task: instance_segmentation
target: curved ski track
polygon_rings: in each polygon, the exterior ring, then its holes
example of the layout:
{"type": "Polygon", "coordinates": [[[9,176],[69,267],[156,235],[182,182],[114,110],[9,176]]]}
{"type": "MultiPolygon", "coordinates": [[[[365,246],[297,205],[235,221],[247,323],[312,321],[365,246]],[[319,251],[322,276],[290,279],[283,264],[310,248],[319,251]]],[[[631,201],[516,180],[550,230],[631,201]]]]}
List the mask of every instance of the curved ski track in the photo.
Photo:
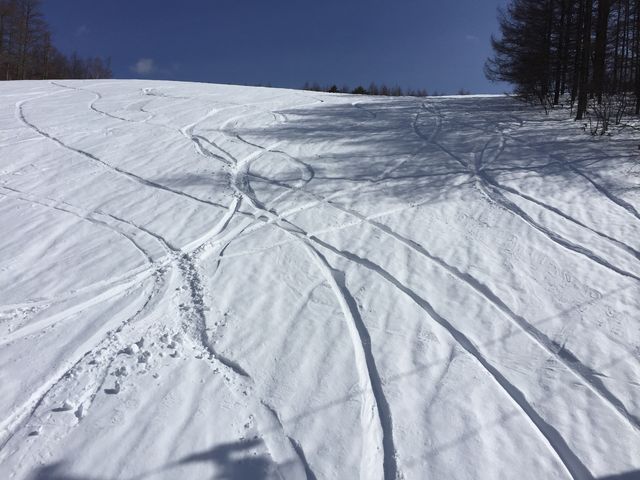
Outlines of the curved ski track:
{"type": "MultiPolygon", "coordinates": [[[[365,223],[443,270],[454,281],[489,303],[547,354],[551,355],[635,430],[640,432],[640,422],[601,380],[601,375],[516,312],[485,283],[434,254],[424,245],[404,236],[376,219],[390,212],[367,216],[337,203],[332,198],[344,192],[323,196],[305,189],[317,175],[312,166],[280,149],[280,141],[266,147],[247,140],[241,130],[228,127],[242,118],[262,112],[269,112],[276,122],[287,122],[287,116],[277,111],[261,110],[257,103],[248,105],[249,111],[227,118],[215,131],[228,141],[253,148],[254,152],[239,158],[210,138],[195,132],[197,127],[222,109],[214,107],[202,117],[178,130],[201,157],[216,161],[228,173],[234,194],[229,205],[223,205],[153,181],[110,164],[88,152],[72,146],[37,126],[25,116],[24,105],[43,96],[17,101],[14,115],[24,125],[42,137],[110,172],[142,186],[163,191],[226,211],[204,236],[182,246],[174,245],[160,234],[112,213],[88,211],[64,202],[3,186],[0,194],[74,216],[122,237],[144,257],[146,265],[113,279],[47,301],[61,302],[100,289],[99,293],[50,317],[23,327],[2,340],[2,344],[17,340],[82,310],[130,291],[153,276],[155,281],[145,302],[133,315],[121,320],[118,331],[153,315],[166,289],[165,270],[170,269],[180,275],[181,298],[188,307],[180,310],[183,330],[199,351],[206,354],[213,370],[223,372],[229,389],[237,400],[256,414],[258,424],[263,426],[267,447],[274,459],[285,460],[294,457],[298,468],[309,480],[316,478],[300,443],[288,435],[278,413],[271,404],[258,397],[258,387],[252,376],[232,359],[226,358],[214,349],[207,328],[207,310],[214,294],[205,291],[198,261],[213,247],[222,262],[225,249],[234,241],[269,225],[283,231],[291,240],[280,244],[301,247],[325,283],[329,286],[342,313],[352,346],[361,395],[360,417],[363,434],[360,476],[364,478],[382,477],[388,480],[404,478],[397,462],[391,408],[384,394],[384,381],[378,369],[369,332],[355,300],[347,286],[347,272],[333,267],[322,252],[329,252],[350,264],[370,271],[418,306],[475,360],[524,417],[575,480],[593,478],[590,472],[554,426],[547,422],[527,399],[525,393],[509,380],[482,352],[473,340],[438,312],[428,300],[383,267],[370,259],[332,245],[318,237],[321,232],[309,233],[286,217],[322,204],[353,217],[354,224],[326,229],[326,233],[365,223]],[[250,166],[268,154],[284,156],[300,168],[300,186],[251,173],[250,166]],[[251,185],[252,178],[285,189],[275,200],[297,191],[311,198],[311,203],[279,212],[258,199],[251,185]],[[163,248],[164,256],[155,260],[129,232],[128,228],[149,237],[163,248]],[[237,214],[252,222],[228,229],[237,214]],[[251,214],[239,210],[243,202],[252,208],[251,214]]],[[[423,103],[410,125],[418,137],[449,155],[462,169],[451,174],[474,177],[487,199],[503,208],[554,243],[614,273],[640,282],[640,277],[536,221],[505,195],[514,195],[598,236],[639,261],[640,252],[626,243],[592,227],[557,208],[515,188],[498,183],[483,163],[485,153],[493,139],[482,144],[471,165],[438,140],[444,126],[445,117],[436,106],[423,103]],[[435,124],[428,135],[421,132],[419,120],[424,111],[432,114],[435,124]]],[[[114,356],[120,347],[99,331],[84,345],[73,352],[48,381],[39,387],[12,416],[0,425],[0,452],[22,426],[26,425],[45,399],[61,380],[92,351],[102,345],[109,345],[114,356]]],[[[547,156],[588,181],[598,192],[639,220],[639,211],[574,165],[552,155],[547,156]]],[[[128,123],[145,123],[153,117],[152,112],[141,122],[127,119],[98,108],[95,104],[104,97],[98,92],[51,82],[61,88],[90,93],[96,96],[87,107],[97,114],[128,123]]],[[[490,124],[482,131],[498,130],[498,149],[489,163],[495,163],[504,150],[507,138],[523,142],[490,124]]],[[[405,163],[406,159],[393,163],[369,182],[379,183],[394,179],[391,174],[405,163]]],[[[353,101],[352,106],[365,114],[369,120],[378,120],[378,114],[353,101]]],[[[148,89],[143,89],[144,94],[179,99],[148,89]]],[[[110,367],[109,363],[95,389],[100,389],[110,367]]],[[[256,250],[238,254],[250,255],[262,250],[256,250]]],[[[172,127],[147,123],[162,128],[172,127]]]]}

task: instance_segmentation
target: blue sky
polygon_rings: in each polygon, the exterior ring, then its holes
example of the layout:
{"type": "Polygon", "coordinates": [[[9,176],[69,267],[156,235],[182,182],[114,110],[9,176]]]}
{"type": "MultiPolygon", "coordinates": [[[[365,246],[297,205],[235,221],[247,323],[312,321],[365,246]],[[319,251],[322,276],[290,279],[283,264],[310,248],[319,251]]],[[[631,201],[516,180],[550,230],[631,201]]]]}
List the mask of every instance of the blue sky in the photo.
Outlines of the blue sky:
{"type": "Polygon", "coordinates": [[[344,0],[340,1],[280,0],[111,0],[104,2],[89,0],[44,0],[44,11],[54,33],[56,45],[67,54],[75,51],[84,56],[110,56],[115,78],[148,78],[244,84],[268,84],[285,87],[301,87],[305,81],[353,86],[375,82],[452,93],[463,87],[477,94],[508,91],[508,86],[492,84],[484,78],[482,66],[490,52],[489,35],[497,32],[496,9],[507,0],[344,0]]]}

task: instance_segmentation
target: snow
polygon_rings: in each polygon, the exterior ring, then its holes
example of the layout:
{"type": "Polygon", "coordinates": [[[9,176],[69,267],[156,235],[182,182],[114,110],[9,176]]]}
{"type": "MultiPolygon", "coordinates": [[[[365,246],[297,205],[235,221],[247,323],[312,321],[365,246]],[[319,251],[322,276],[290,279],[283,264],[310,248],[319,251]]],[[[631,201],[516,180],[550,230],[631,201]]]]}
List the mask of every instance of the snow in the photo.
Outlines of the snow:
{"type": "Polygon", "coordinates": [[[70,479],[261,478],[352,479],[601,478],[621,474],[640,476],[640,165],[636,141],[627,134],[593,140],[562,112],[547,116],[506,97],[383,98],[207,84],[116,80],[106,81],[2,82],[0,101],[0,478],[70,479]]]}

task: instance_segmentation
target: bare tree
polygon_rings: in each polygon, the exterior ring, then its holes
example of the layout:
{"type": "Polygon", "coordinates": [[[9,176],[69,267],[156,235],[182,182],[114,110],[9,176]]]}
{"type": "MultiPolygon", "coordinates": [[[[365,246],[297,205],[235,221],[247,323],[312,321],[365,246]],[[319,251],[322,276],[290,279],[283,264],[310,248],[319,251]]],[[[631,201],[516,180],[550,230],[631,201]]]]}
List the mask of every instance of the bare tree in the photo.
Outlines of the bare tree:
{"type": "Polygon", "coordinates": [[[557,106],[568,91],[572,110],[577,100],[576,121],[591,115],[600,117],[594,122],[600,135],[608,128],[611,120],[617,124],[622,116],[634,113],[640,116],[640,0],[511,0],[505,9],[499,11],[500,38],[492,38],[493,55],[487,60],[485,71],[488,78],[513,83],[516,94],[526,99],[535,100],[548,109],[557,106]]]}
{"type": "Polygon", "coordinates": [[[41,8],[41,0],[0,0],[0,78],[8,80],[15,79],[83,78],[107,78],[111,76],[110,62],[99,58],[83,59],[74,54],[70,59],[58,51],[53,44],[51,32],[44,18],[41,8]]]}

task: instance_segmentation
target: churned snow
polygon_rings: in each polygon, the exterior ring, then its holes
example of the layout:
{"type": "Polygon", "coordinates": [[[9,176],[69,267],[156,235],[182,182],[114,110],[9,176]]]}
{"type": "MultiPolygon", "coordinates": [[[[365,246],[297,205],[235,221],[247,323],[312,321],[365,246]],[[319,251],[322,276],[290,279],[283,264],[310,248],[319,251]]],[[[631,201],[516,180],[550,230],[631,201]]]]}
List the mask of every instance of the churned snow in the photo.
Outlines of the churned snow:
{"type": "Polygon", "coordinates": [[[593,140],[563,113],[547,116],[506,97],[391,99],[248,87],[145,81],[61,81],[57,82],[2,82],[0,95],[0,478],[69,479],[271,478],[300,479],[582,479],[640,475],[640,169],[637,143],[623,135],[593,140]]]}

